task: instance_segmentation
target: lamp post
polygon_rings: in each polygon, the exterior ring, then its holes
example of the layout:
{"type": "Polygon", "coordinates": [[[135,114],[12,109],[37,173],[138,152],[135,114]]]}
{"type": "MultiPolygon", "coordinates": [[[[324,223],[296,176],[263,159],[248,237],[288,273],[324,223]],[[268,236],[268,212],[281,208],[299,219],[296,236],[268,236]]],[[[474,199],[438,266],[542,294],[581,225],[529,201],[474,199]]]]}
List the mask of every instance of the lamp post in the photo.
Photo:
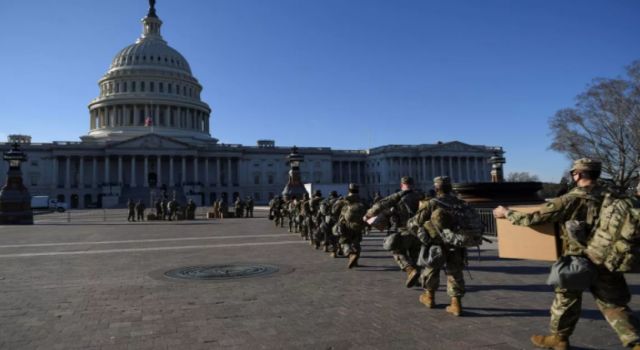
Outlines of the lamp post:
{"type": "Polygon", "coordinates": [[[503,165],[507,162],[504,156],[501,148],[494,151],[494,156],[490,157],[489,161],[492,166],[491,175],[491,182],[496,183],[500,183],[504,182],[504,176],[503,165]]]}
{"type": "Polygon", "coordinates": [[[21,163],[27,160],[25,153],[20,148],[19,144],[16,142],[9,151],[4,153],[3,159],[9,163],[9,168],[6,183],[0,191],[0,224],[7,225],[33,224],[33,213],[31,209],[31,196],[28,190],[23,183],[22,174],[20,169],[21,163]]]}
{"type": "Polygon", "coordinates": [[[290,167],[288,181],[285,187],[282,192],[282,195],[289,198],[293,198],[294,195],[297,199],[301,199],[303,195],[307,193],[302,182],[300,174],[300,165],[304,158],[303,156],[298,153],[298,148],[294,146],[291,153],[287,157],[290,167]]]}

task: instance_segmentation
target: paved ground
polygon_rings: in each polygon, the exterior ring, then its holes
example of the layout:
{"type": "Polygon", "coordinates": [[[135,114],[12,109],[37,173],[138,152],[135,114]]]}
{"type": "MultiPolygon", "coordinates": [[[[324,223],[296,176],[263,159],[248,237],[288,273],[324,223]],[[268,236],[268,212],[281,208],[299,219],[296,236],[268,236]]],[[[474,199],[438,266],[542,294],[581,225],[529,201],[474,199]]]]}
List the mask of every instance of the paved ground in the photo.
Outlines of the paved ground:
{"type": "MultiPolygon", "coordinates": [[[[530,349],[528,338],[531,332],[545,332],[553,292],[544,284],[548,263],[496,259],[495,247],[487,246],[480,260],[472,259],[470,265],[471,278],[466,274],[469,293],[464,299],[465,317],[455,318],[444,312],[445,293],[438,293],[439,308],[432,310],[425,309],[417,301],[420,290],[403,288],[403,278],[387,252],[380,248],[382,236],[377,234],[364,238],[362,268],[346,270],[346,259],[332,259],[282,229],[275,229],[262,212],[256,213],[263,218],[175,223],[127,223],[115,219],[127,216],[121,211],[96,211],[72,212],[71,223],[57,214],[37,216],[37,225],[26,227],[0,227],[0,349],[442,349],[530,349]],[[272,276],[219,282],[174,280],[162,276],[165,271],[185,266],[247,262],[273,264],[282,269],[272,276]]],[[[617,339],[597,310],[591,296],[585,296],[583,316],[572,340],[578,349],[621,349],[617,339]]],[[[631,275],[630,281],[635,295],[639,290],[640,276],[631,275]]],[[[631,306],[640,311],[640,304],[637,297],[631,306]]]]}

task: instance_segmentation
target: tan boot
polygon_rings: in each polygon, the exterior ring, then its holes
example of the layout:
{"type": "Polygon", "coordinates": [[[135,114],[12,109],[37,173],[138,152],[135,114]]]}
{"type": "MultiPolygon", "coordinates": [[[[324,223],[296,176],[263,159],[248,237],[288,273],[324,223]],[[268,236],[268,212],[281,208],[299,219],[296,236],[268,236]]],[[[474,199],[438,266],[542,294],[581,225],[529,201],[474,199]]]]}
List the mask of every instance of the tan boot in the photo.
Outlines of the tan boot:
{"type": "Polygon", "coordinates": [[[330,255],[332,258],[337,258],[337,254],[334,250],[334,252],[331,252],[330,255]]]}
{"type": "Polygon", "coordinates": [[[411,266],[408,266],[403,269],[407,274],[407,278],[405,284],[406,288],[410,288],[414,286],[419,276],[419,270],[411,266]]]}
{"type": "Polygon", "coordinates": [[[435,307],[435,292],[433,291],[425,291],[424,293],[420,295],[419,299],[420,303],[424,304],[426,307],[431,309],[435,307]]]}
{"type": "Polygon", "coordinates": [[[632,349],[633,350],[640,350],[640,344],[635,344],[632,349]]]}
{"type": "Polygon", "coordinates": [[[354,253],[350,253],[352,254],[349,254],[348,268],[350,269],[357,266],[358,255],[354,253]]]}
{"type": "Polygon", "coordinates": [[[461,312],[462,312],[461,301],[459,297],[452,297],[451,299],[451,303],[450,305],[446,307],[446,312],[450,313],[455,316],[460,316],[461,312]]]}
{"type": "Polygon", "coordinates": [[[540,335],[534,335],[530,338],[533,345],[539,348],[557,350],[566,350],[570,349],[570,345],[568,339],[568,338],[555,335],[546,335],[548,336],[540,335]]]}

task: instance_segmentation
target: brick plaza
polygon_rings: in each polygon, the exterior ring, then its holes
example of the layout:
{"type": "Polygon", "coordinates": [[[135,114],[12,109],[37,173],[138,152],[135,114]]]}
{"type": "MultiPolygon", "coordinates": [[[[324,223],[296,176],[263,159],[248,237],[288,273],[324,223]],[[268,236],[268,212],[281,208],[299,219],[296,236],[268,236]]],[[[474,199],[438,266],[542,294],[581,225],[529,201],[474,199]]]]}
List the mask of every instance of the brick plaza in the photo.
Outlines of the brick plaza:
{"type": "MultiPolygon", "coordinates": [[[[264,211],[256,211],[258,218],[212,221],[127,223],[123,210],[92,210],[61,214],[38,215],[34,226],[0,226],[0,349],[531,349],[528,339],[531,333],[547,332],[548,310],[553,297],[552,288],[544,284],[550,263],[499,259],[494,245],[484,245],[479,261],[475,251],[470,251],[469,273],[465,272],[469,294],[463,299],[464,317],[456,318],[445,313],[446,296],[443,285],[437,295],[438,308],[430,311],[418,303],[419,288],[408,289],[403,286],[404,276],[381,246],[383,234],[376,232],[364,238],[361,268],[347,270],[346,259],[334,259],[312,248],[298,237],[272,225],[264,211]],[[270,276],[222,281],[189,281],[166,278],[163,273],[181,266],[260,263],[279,266],[280,271],[270,276]]],[[[601,316],[588,292],[584,297],[583,314],[571,343],[577,349],[622,349],[615,334],[601,316]]],[[[627,275],[633,294],[639,293],[640,276],[627,275]]],[[[635,298],[630,305],[635,310],[640,310],[639,298],[635,298]]]]}

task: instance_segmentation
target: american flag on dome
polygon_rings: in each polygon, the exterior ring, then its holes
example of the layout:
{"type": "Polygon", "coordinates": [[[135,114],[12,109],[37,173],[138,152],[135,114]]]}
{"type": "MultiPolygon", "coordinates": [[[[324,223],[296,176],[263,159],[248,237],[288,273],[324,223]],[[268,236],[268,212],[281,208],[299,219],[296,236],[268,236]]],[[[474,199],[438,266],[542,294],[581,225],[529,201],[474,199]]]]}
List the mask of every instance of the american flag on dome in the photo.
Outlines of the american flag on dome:
{"type": "Polygon", "coordinates": [[[147,117],[146,117],[144,122],[144,126],[149,127],[153,126],[153,119],[149,116],[147,117]]]}

